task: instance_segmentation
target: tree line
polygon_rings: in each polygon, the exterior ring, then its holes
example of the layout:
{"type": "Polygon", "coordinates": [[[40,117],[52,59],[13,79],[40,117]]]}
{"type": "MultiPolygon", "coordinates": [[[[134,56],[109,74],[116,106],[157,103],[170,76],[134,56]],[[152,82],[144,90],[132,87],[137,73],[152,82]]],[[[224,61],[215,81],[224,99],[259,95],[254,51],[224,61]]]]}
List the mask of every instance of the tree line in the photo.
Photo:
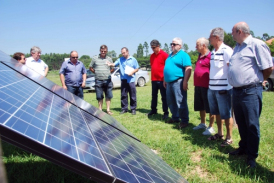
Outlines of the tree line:
{"type": "MultiPolygon", "coordinates": [[[[65,58],[69,58],[70,54],[66,53],[62,54],[54,53],[47,53],[42,55],[41,54],[41,59],[45,61],[49,67],[49,70],[59,70],[65,58]]],[[[141,67],[149,67],[150,63],[149,45],[145,40],[144,44],[139,44],[136,51],[138,51],[132,55],[138,60],[138,62],[141,67]]],[[[195,64],[198,58],[199,53],[196,50],[192,51],[188,51],[189,49],[188,45],[185,42],[182,47],[183,50],[188,53],[191,59],[191,64],[195,64]]],[[[234,41],[231,33],[226,33],[225,31],[224,39],[224,43],[232,48],[236,47],[236,42],[234,41]]],[[[86,68],[89,68],[89,65],[91,61],[91,57],[88,55],[83,55],[78,59],[83,62],[86,68]]],[[[270,36],[266,33],[263,34],[262,37],[258,36],[255,36],[254,32],[250,31],[251,35],[256,38],[266,41],[272,38],[274,38],[274,36],[270,36]]],[[[113,50],[112,51],[108,51],[107,55],[109,56],[115,61],[123,55],[119,54],[117,58],[117,53],[113,50]]],[[[169,54],[172,52],[171,47],[166,43],[165,42],[163,47],[161,43],[160,44],[160,48],[164,51],[169,54]]],[[[267,43],[270,49],[272,57],[273,55],[274,57],[274,42],[273,40],[271,44],[267,43]]],[[[209,50],[213,51],[213,46],[209,45],[209,50]]],[[[28,53],[24,55],[29,58],[30,54],[28,53]]]]}

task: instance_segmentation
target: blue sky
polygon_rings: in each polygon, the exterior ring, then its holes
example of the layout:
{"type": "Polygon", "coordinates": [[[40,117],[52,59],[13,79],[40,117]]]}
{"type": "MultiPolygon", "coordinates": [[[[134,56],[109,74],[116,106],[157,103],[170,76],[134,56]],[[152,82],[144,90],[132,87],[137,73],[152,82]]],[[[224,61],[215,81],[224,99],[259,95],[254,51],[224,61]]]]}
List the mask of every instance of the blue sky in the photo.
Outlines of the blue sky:
{"type": "Polygon", "coordinates": [[[12,54],[17,51],[28,53],[31,47],[35,45],[42,49],[42,54],[49,53],[68,53],[73,50],[78,51],[79,55],[88,55],[92,56],[98,54],[100,45],[105,44],[112,50],[119,54],[121,48],[125,46],[129,48],[130,54],[136,53],[139,43],[149,42],[153,39],[157,39],[163,44],[172,42],[173,37],[180,37],[189,46],[189,50],[195,50],[195,44],[197,39],[201,37],[208,38],[210,30],[216,27],[222,27],[226,32],[230,32],[234,24],[241,21],[246,21],[255,34],[255,36],[262,36],[263,32],[274,36],[274,0],[232,0],[228,1],[213,0],[209,1],[205,0],[117,0],[102,1],[94,0],[80,0],[76,1],[66,0],[28,0],[24,1],[20,0],[0,0],[1,11],[0,16],[0,50],[8,54],[12,54]]]}

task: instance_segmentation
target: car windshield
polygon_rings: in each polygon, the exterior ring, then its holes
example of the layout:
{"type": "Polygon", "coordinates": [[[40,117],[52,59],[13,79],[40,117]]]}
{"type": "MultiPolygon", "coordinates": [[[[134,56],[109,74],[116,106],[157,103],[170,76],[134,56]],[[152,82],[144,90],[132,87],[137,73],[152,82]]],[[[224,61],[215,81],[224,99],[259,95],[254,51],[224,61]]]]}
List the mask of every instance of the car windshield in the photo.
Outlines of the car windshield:
{"type": "Polygon", "coordinates": [[[94,73],[89,70],[87,70],[87,78],[94,77],[96,75],[94,73]]]}

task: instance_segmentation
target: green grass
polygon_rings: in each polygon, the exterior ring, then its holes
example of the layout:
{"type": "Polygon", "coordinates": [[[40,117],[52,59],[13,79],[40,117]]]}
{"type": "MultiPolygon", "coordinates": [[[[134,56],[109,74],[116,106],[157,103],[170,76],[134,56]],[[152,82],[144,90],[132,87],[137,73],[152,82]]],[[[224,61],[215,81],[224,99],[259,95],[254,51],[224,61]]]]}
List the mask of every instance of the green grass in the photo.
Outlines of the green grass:
{"type": "MultiPolygon", "coordinates": [[[[113,117],[121,123],[146,145],[157,151],[159,156],[180,174],[190,182],[240,182],[263,182],[274,182],[274,137],[273,132],[274,126],[273,122],[274,96],[274,92],[263,92],[263,109],[260,120],[261,134],[261,138],[257,168],[253,170],[246,169],[245,159],[237,157],[229,157],[227,153],[237,147],[240,138],[236,126],[233,130],[233,142],[232,147],[220,147],[220,142],[208,141],[206,137],[202,135],[203,130],[193,131],[192,128],[200,123],[199,112],[194,112],[193,105],[193,96],[194,90],[192,77],[189,83],[188,99],[190,124],[186,129],[179,130],[177,125],[164,123],[161,119],[162,115],[160,93],[158,100],[158,114],[148,118],[145,114],[150,111],[151,91],[150,81],[145,87],[137,87],[137,114],[134,116],[129,113],[118,115],[121,109],[120,104],[120,89],[114,89],[113,93],[114,97],[112,100],[111,109],[114,113],[113,117]]],[[[4,154],[3,159],[6,166],[9,182],[88,182],[88,179],[79,176],[35,155],[26,152],[6,143],[2,142],[4,154]]],[[[94,92],[85,92],[84,99],[91,104],[97,107],[98,106],[94,92]]],[[[47,78],[60,85],[60,81],[58,76],[58,72],[50,72],[47,78]]],[[[213,128],[217,129],[216,124],[213,128]]]]}

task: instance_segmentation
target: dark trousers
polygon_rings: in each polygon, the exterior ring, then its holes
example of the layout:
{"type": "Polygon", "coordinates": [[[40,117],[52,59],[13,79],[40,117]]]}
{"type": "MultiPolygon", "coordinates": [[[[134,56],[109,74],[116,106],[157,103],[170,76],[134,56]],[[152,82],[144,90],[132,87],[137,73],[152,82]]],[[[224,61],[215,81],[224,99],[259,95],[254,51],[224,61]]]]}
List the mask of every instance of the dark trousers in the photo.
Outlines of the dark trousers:
{"type": "Polygon", "coordinates": [[[164,86],[163,85],[163,81],[154,81],[150,82],[152,83],[152,93],[151,108],[152,112],[158,113],[157,112],[158,95],[158,90],[160,90],[161,97],[162,103],[162,107],[164,114],[169,114],[168,109],[168,107],[166,99],[166,90],[164,86]]]}
{"type": "Polygon", "coordinates": [[[67,85],[67,90],[72,93],[76,95],[82,99],[83,99],[83,89],[80,85],[80,87],[75,87],[67,85]]]}
{"type": "Polygon", "coordinates": [[[127,80],[121,80],[121,106],[122,110],[128,111],[128,94],[129,92],[130,100],[130,106],[131,110],[136,110],[137,102],[136,93],[136,89],[135,84],[134,82],[128,83],[127,84],[127,80]]]}
{"type": "Polygon", "coordinates": [[[255,86],[255,87],[243,89],[233,89],[233,103],[235,118],[237,123],[240,136],[241,139],[239,143],[239,148],[245,151],[250,159],[255,159],[258,155],[260,137],[260,133],[259,118],[261,113],[262,107],[262,86],[255,86]]]}

